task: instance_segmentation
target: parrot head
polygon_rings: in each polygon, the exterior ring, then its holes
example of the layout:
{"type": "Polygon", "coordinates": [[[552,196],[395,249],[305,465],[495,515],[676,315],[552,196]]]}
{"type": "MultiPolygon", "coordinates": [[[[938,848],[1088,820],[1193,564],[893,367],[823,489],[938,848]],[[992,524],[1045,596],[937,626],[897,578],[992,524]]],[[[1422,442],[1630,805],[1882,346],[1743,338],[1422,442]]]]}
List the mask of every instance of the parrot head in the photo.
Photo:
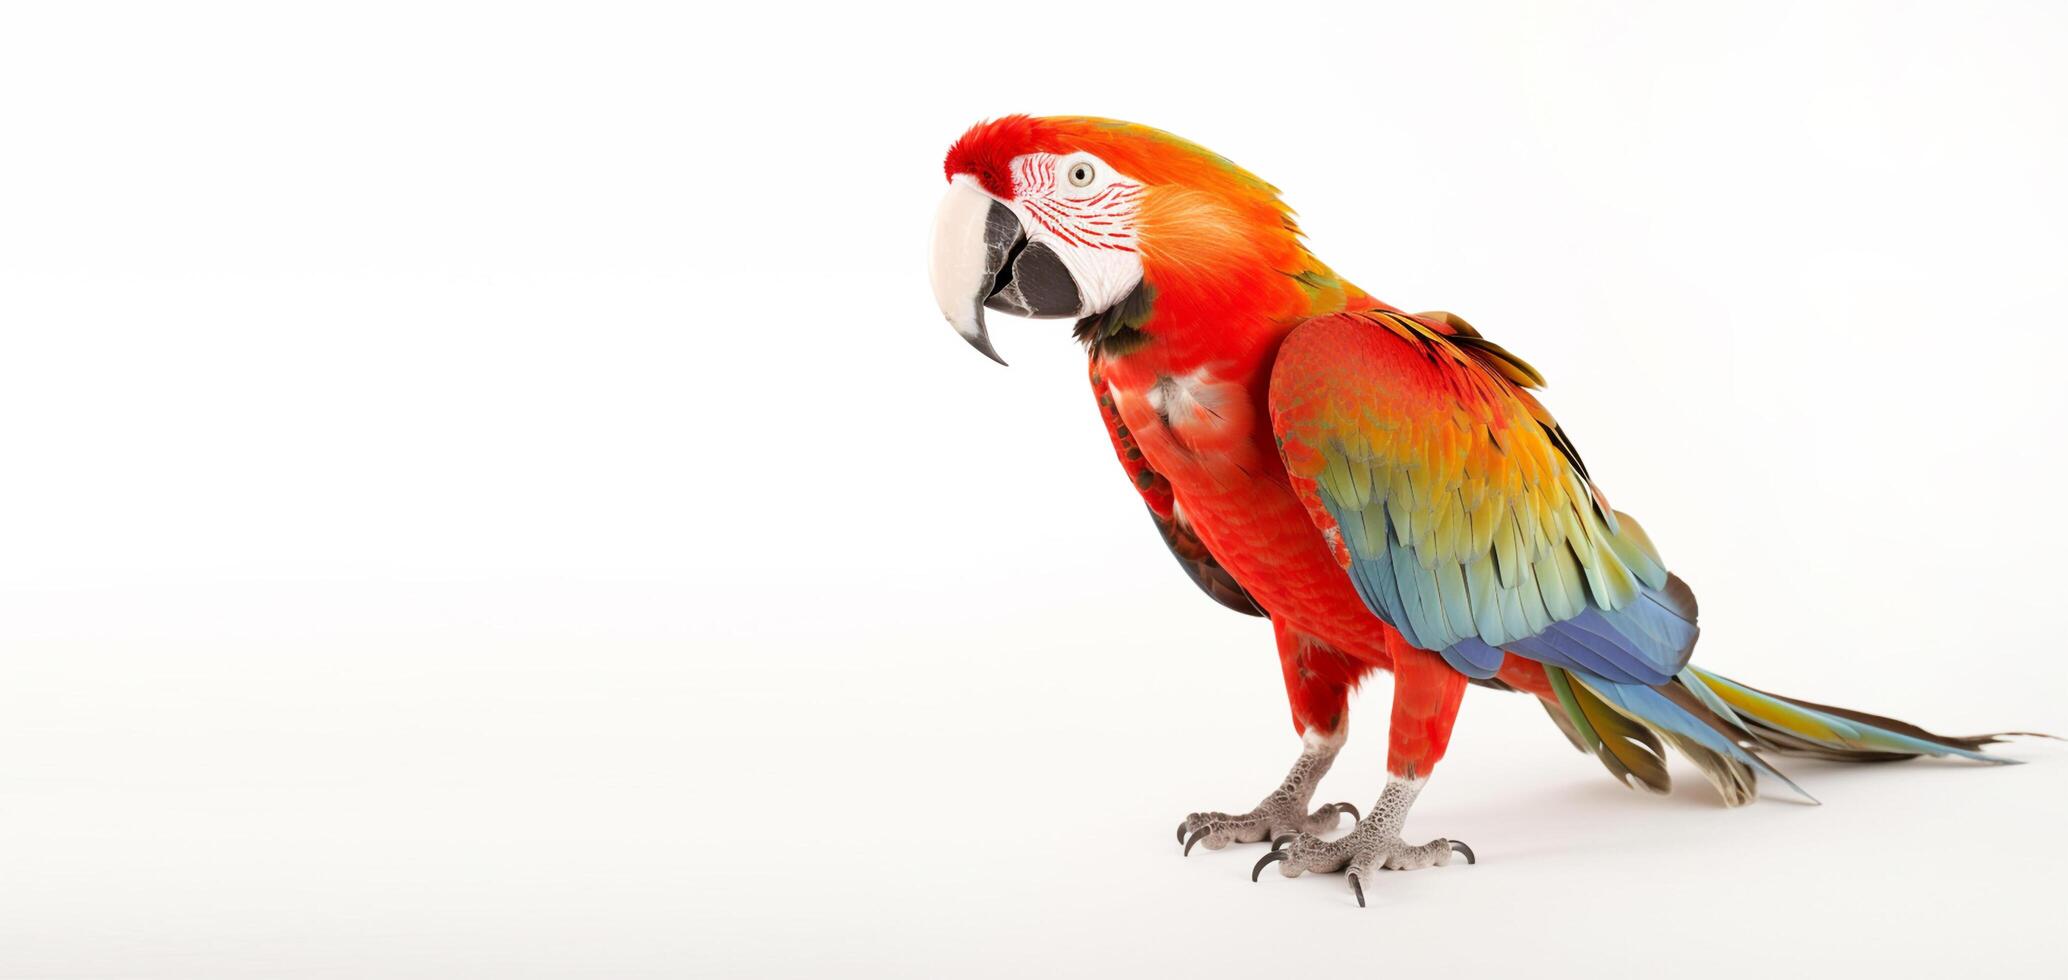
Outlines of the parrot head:
{"type": "Polygon", "coordinates": [[[1175,290],[1194,296],[1243,295],[1246,277],[1286,278],[1310,264],[1289,214],[1270,185],[1205,149],[1156,129],[1102,118],[1014,116],[978,123],[953,144],[945,159],[948,188],[936,214],[929,262],[933,292],[944,317],[971,346],[1002,364],[985,323],[985,308],[1032,318],[1079,319],[1079,337],[1093,343],[1091,325],[1103,317],[1146,318],[1160,296],[1175,290]]]}

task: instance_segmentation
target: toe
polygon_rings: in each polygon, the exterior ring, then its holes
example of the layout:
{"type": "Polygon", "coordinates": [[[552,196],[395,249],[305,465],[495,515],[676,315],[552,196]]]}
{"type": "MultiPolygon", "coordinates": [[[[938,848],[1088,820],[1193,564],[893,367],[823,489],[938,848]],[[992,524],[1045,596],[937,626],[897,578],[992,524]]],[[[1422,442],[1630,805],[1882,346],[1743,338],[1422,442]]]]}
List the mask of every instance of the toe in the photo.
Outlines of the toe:
{"type": "Polygon", "coordinates": [[[1336,842],[1325,841],[1310,834],[1302,833],[1294,836],[1284,848],[1288,855],[1287,864],[1297,864],[1301,870],[1325,873],[1332,873],[1343,869],[1352,856],[1350,850],[1336,842]]]}
{"type": "Polygon", "coordinates": [[[1204,829],[1210,833],[1211,826],[1220,821],[1227,819],[1228,815],[1217,811],[1192,812],[1177,826],[1176,839],[1180,845],[1186,845],[1189,852],[1188,836],[1197,836],[1197,832],[1204,829]]]}
{"type": "Polygon", "coordinates": [[[1211,820],[1194,827],[1189,837],[1184,840],[1184,854],[1189,855],[1195,845],[1203,846],[1207,850],[1220,850],[1232,843],[1244,843],[1262,840],[1266,832],[1261,826],[1250,826],[1249,822],[1237,820],[1211,820]]]}
{"type": "Polygon", "coordinates": [[[1412,870],[1447,864],[1453,853],[1447,840],[1439,839],[1420,846],[1398,848],[1384,860],[1384,867],[1395,870],[1412,870]]]}
{"type": "Polygon", "coordinates": [[[1254,812],[1235,815],[1219,812],[1192,813],[1176,830],[1177,841],[1186,848],[1187,854],[1195,845],[1210,850],[1219,850],[1233,843],[1254,843],[1269,839],[1275,830],[1297,828],[1281,828],[1271,815],[1254,812]]]}
{"type": "Polygon", "coordinates": [[[1345,802],[1339,802],[1325,805],[1316,809],[1304,822],[1304,829],[1315,834],[1336,830],[1340,824],[1340,816],[1347,813],[1354,824],[1360,817],[1358,809],[1352,804],[1345,802]]]}

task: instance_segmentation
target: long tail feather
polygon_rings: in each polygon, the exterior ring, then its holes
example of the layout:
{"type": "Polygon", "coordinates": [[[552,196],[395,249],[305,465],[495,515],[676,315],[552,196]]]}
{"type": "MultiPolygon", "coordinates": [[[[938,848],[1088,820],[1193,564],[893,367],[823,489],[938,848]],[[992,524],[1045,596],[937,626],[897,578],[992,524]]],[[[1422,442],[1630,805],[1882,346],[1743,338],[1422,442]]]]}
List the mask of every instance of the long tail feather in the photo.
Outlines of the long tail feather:
{"type": "Polygon", "coordinates": [[[1578,748],[1592,751],[1618,779],[1661,793],[1671,787],[1662,752],[1662,739],[1695,763],[1730,806],[1742,805],[1757,797],[1757,777],[1765,775],[1812,802],[1816,801],[1758,755],[1760,751],[1852,762],[1894,761],[1923,755],[1958,757],[1997,765],[2017,761],[1986,755],[1981,748],[2023,731],[1971,736],[1940,735],[1896,719],[1771,694],[1691,666],[1666,684],[1655,686],[1614,682],[1587,673],[1546,666],[1545,673],[1557,702],[1545,701],[1546,708],[1578,748]]]}
{"type": "Polygon", "coordinates": [[[1705,688],[1728,706],[1763,748],[1783,753],[1802,754],[1847,761],[1886,761],[1920,756],[1955,756],[1992,764],[2013,764],[2016,760],[1990,756],[1979,750],[1985,745],[2001,741],[2005,733],[1971,736],[1943,736],[1902,721],[1848,709],[1832,707],[1763,692],[1698,668],[1688,667],[1679,679],[1684,686],[1705,688]]]}
{"type": "MultiPolygon", "coordinates": [[[[1772,778],[1809,802],[1817,800],[1756,754],[1757,741],[1734,717],[1713,712],[1702,700],[1673,683],[1657,686],[1614,683],[1592,678],[1574,678],[1623,714],[1659,731],[1682,737],[1713,754],[1743,765],[1749,773],[1772,778]]],[[[1713,771],[1705,766],[1705,772],[1728,802],[1743,795],[1732,788],[1740,774],[1725,767],[1713,771]]]]}

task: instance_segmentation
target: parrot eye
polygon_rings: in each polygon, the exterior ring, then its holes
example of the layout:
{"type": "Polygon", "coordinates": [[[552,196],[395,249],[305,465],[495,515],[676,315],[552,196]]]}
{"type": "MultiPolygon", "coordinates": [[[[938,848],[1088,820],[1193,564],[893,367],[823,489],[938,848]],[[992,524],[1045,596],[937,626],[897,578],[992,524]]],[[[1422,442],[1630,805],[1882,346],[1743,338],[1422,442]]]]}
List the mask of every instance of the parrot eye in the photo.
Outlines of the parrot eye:
{"type": "Polygon", "coordinates": [[[1094,168],[1087,162],[1079,162],[1071,167],[1067,175],[1069,181],[1073,186],[1082,187],[1089,185],[1094,178],[1095,174],[1094,168]]]}

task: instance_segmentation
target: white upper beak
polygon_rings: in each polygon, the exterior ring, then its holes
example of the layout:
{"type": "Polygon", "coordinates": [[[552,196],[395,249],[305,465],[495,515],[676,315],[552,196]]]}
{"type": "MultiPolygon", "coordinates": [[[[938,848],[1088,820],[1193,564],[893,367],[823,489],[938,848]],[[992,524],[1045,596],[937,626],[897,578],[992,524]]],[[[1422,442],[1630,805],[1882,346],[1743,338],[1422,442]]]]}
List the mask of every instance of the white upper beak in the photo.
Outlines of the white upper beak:
{"type": "Polygon", "coordinates": [[[998,235],[989,231],[995,200],[977,188],[971,179],[960,174],[953,179],[936,212],[929,263],[931,284],[938,306],[953,328],[979,351],[1004,364],[989,341],[983,306],[1006,257],[995,241],[998,235]]]}

